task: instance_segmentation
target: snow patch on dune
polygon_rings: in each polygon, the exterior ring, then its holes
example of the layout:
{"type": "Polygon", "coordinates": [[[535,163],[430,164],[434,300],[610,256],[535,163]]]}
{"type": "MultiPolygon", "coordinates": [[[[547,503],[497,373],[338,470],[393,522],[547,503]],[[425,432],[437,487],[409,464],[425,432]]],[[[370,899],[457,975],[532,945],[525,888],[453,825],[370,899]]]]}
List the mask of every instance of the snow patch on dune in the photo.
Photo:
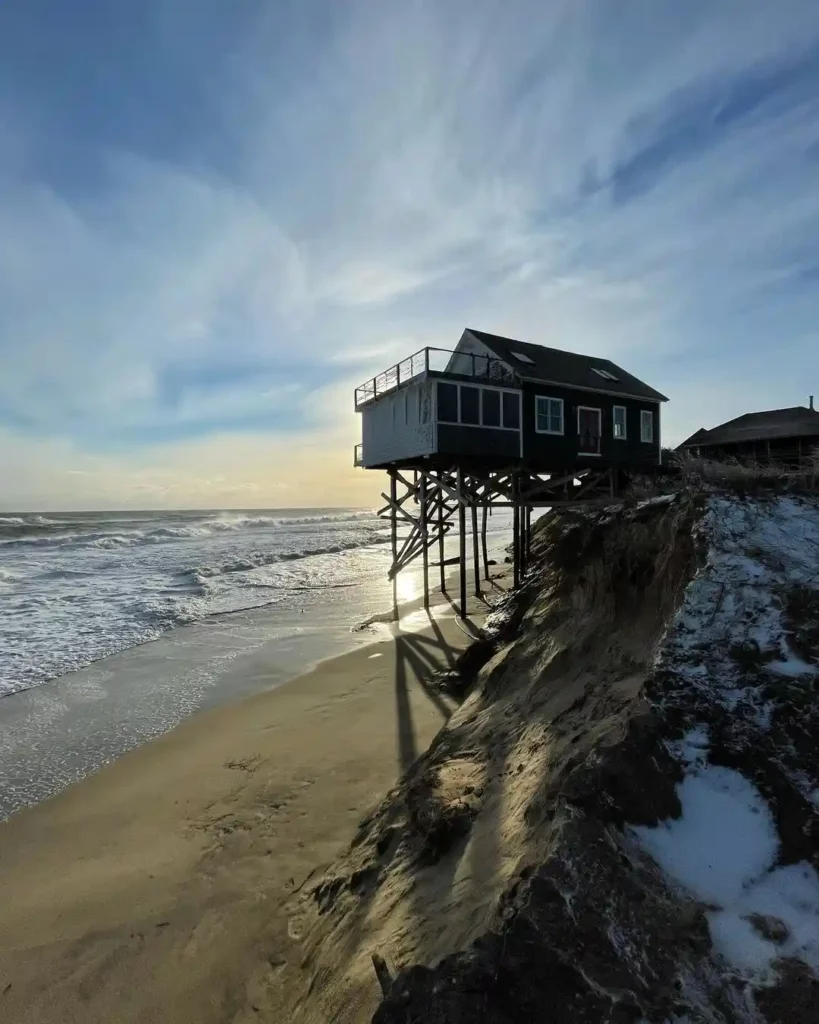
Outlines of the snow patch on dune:
{"type": "Polygon", "coordinates": [[[654,695],[657,708],[672,715],[684,713],[688,731],[667,745],[685,772],[677,791],[683,814],[654,826],[629,829],[670,880],[704,904],[714,949],[742,976],[760,985],[776,983],[779,958],[797,958],[819,975],[819,876],[807,853],[786,853],[763,779],[774,771],[802,795],[806,822],[816,806],[817,781],[797,727],[813,714],[813,691],[818,670],[815,645],[817,586],[819,582],[819,513],[814,501],[789,496],[763,501],[712,499],[699,527],[707,554],[660,649],[655,668],[662,680],[654,695]],[[790,614],[795,594],[806,602],[806,640],[790,614]]]}
{"type": "MultiPolygon", "coordinates": [[[[698,758],[688,764],[687,774],[677,789],[683,811],[680,818],[659,823],[656,827],[634,827],[631,831],[669,877],[710,908],[707,917],[715,949],[736,969],[761,981],[774,979],[773,962],[777,957],[795,957],[819,971],[819,877],[811,865],[805,862],[775,868],[780,843],[770,809],[757,788],[738,771],[704,763],[698,758]],[[755,916],[776,920],[779,942],[765,937],[754,923],[755,916]]],[[[701,752],[701,730],[692,731],[686,738],[687,748],[701,752]]]]}

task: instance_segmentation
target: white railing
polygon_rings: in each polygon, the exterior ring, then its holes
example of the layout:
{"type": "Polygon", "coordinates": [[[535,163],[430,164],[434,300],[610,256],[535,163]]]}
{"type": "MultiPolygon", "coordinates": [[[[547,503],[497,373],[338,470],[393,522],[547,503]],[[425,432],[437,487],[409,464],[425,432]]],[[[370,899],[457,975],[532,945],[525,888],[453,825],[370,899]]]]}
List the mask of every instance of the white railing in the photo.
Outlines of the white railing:
{"type": "Polygon", "coordinates": [[[497,380],[514,383],[515,374],[503,361],[490,356],[433,347],[426,347],[390,367],[355,389],[355,409],[359,408],[419,377],[426,376],[431,372],[435,374],[450,373],[462,377],[497,380]]]}

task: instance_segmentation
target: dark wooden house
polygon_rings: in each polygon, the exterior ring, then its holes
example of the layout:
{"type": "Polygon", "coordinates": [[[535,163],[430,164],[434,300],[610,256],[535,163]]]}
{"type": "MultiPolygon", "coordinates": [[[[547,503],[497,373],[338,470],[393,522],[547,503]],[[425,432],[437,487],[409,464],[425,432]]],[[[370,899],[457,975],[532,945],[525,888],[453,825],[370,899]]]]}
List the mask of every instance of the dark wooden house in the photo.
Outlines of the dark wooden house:
{"type": "Polygon", "coordinates": [[[660,462],[661,405],[666,397],[612,361],[514,340],[467,328],[454,351],[427,347],[356,388],[355,407],[362,415],[362,444],[356,448],[356,463],[367,468],[444,464],[468,460],[475,465],[523,467],[537,473],[551,473],[586,466],[590,468],[658,466],[660,462]]]}
{"type": "Polygon", "coordinates": [[[678,451],[687,451],[696,456],[718,460],[735,459],[741,462],[777,463],[785,465],[799,465],[813,460],[819,453],[819,413],[814,408],[812,395],[808,407],[803,406],[745,414],[708,430],[701,428],[678,446],[678,451]]]}

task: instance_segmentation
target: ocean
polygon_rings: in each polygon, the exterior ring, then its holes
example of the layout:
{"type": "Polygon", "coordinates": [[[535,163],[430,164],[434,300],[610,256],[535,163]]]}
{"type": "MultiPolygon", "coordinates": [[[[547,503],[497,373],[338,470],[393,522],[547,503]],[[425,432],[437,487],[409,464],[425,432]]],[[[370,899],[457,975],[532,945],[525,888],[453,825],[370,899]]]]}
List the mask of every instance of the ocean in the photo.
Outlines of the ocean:
{"type": "Polygon", "coordinates": [[[294,509],[283,511],[142,512],[0,515],[0,696],[28,688],[112,654],[155,639],[175,627],[242,610],[277,604],[298,604],[306,591],[350,586],[383,569],[384,554],[381,549],[389,534],[370,509],[294,509]]]}
{"type": "MultiPolygon", "coordinates": [[[[370,509],[279,509],[234,511],[0,514],[0,818],[45,798],[199,711],[286,682],[318,661],[383,637],[391,602],[389,529],[370,509]]],[[[500,562],[510,538],[511,517],[504,512],[489,519],[489,555],[500,562]]],[[[420,563],[414,563],[399,575],[399,601],[408,609],[420,596],[420,563]]],[[[402,629],[422,628],[427,618],[421,612],[402,614],[402,629]]],[[[456,554],[455,545],[447,542],[447,558],[456,554]]]]}

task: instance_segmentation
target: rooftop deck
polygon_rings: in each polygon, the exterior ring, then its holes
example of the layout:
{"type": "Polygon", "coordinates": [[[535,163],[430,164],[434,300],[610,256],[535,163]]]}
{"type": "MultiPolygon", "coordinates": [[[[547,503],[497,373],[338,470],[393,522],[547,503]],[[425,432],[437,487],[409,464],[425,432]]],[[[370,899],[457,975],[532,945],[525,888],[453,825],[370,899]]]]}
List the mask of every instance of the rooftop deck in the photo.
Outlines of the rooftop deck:
{"type": "Polygon", "coordinates": [[[498,359],[480,354],[472,354],[434,347],[425,347],[365,382],[355,389],[355,406],[356,410],[395,390],[415,379],[422,379],[430,375],[449,374],[483,380],[489,379],[510,384],[514,383],[515,375],[504,362],[498,359]]]}

